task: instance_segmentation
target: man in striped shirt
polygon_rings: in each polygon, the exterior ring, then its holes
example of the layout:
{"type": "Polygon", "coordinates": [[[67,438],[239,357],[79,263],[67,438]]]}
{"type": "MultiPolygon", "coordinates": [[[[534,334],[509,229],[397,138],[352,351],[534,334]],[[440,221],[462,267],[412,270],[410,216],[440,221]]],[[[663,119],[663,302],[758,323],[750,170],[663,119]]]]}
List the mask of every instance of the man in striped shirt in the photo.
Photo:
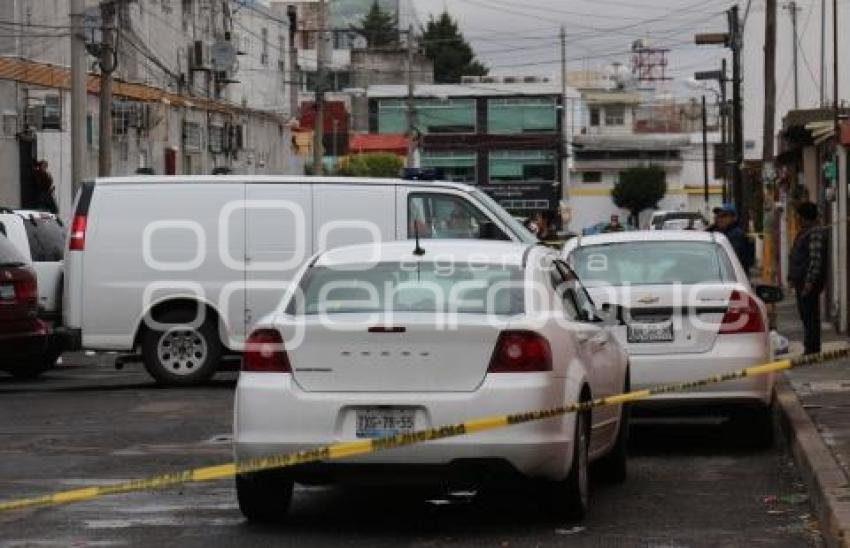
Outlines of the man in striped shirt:
{"type": "Polygon", "coordinates": [[[790,252],[788,280],[795,288],[798,310],[804,329],[804,352],[807,354],[821,352],[820,294],[824,289],[826,278],[827,245],[825,232],[818,222],[818,207],[813,202],[803,202],[796,207],[801,223],[801,227],[790,252]]]}

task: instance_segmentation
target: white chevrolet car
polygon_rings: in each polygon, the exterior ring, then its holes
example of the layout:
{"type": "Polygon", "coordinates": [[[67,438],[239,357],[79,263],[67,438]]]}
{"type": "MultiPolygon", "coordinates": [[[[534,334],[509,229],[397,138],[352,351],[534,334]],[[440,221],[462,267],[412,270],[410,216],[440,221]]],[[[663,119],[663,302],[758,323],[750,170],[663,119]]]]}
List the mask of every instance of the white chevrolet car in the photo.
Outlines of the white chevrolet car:
{"type": "MultiPolygon", "coordinates": [[[[421,249],[412,241],[339,248],[316,255],[301,271],[279,311],[259,321],[250,335],[236,392],[234,436],[236,459],[241,459],[313,449],[330,443],[377,437],[461,422],[473,418],[545,409],[622,392],[629,387],[627,357],[593,309],[589,297],[557,253],[542,246],[509,243],[423,240],[421,249]]],[[[626,463],[627,409],[619,405],[594,409],[592,413],[575,414],[380,452],[361,458],[237,476],[236,484],[240,509],[249,520],[277,520],[286,514],[295,481],[322,484],[348,478],[415,477],[462,471],[467,481],[481,472],[498,479],[516,476],[542,480],[547,507],[563,515],[581,518],[587,508],[589,462],[600,459],[600,467],[615,480],[624,480],[626,463]]]]}
{"type": "MultiPolygon", "coordinates": [[[[566,244],[562,255],[575,270],[597,304],[602,307],[607,303],[621,305],[628,313],[626,324],[612,329],[630,356],[633,388],[638,389],[699,379],[767,362],[772,356],[764,301],[774,302],[782,298],[780,289],[769,286],[752,287],[726,237],[714,233],[690,231],[641,231],[598,235],[576,238],[566,244]]],[[[771,409],[774,380],[772,374],[710,385],[695,391],[666,393],[653,396],[646,404],[702,412],[731,404],[737,420],[750,430],[749,434],[757,445],[768,445],[772,442],[771,409]]]]}

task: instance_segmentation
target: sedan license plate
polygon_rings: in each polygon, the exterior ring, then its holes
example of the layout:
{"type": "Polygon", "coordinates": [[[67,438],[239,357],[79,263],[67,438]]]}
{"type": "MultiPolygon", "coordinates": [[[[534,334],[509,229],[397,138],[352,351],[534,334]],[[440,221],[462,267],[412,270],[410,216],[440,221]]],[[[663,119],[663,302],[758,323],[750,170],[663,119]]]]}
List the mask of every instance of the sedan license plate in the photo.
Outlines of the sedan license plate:
{"type": "Polygon", "coordinates": [[[0,284],[0,300],[15,300],[15,289],[14,285],[8,284],[0,284]]]}
{"type": "Polygon", "coordinates": [[[629,324],[627,328],[627,339],[629,343],[644,343],[671,342],[674,340],[673,325],[671,321],[666,322],[652,323],[639,323],[629,324]]]}
{"type": "Polygon", "coordinates": [[[415,425],[414,420],[415,410],[402,408],[369,408],[356,410],[356,437],[361,438],[376,438],[389,436],[412,431],[415,425]]]}

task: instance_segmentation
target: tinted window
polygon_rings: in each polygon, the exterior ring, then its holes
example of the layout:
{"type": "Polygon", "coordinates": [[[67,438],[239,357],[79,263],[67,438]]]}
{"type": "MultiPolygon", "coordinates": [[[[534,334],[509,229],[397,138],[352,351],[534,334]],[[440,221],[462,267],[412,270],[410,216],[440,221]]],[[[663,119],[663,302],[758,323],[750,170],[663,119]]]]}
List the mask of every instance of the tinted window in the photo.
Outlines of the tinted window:
{"type": "Polygon", "coordinates": [[[26,218],[24,222],[29,243],[33,262],[44,261],[59,261],[63,259],[65,243],[65,230],[54,217],[36,217],[26,218]]]}
{"type": "Polygon", "coordinates": [[[733,281],[735,277],[722,249],[717,244],[705,242],[666,241],[662,242],[628,242],[587,246],[576,249],[570,256],[569,262],[586,285],[644,285],[680,283],[689,284],[733,281]]]}
{"type": "Polygon", "coordinates": [[[336,313],[407,312],[448,312],[503,315],[520,313],[523,309],[522,271],[520,267],[489,264],[412,262],[408,263],[381,263],[373,265],[347,265],[343,267],[318,267],[311,269],[300,284],[300,291],[288,307],[288,314],[304,313],[308,315],[336,313]]]}
{"type": "Polygon", "coordinates": [[[4,236],[0,235],[0,266],[16,266],[25,264],[25,261],[23,257],[9,240],[4,236]]]}

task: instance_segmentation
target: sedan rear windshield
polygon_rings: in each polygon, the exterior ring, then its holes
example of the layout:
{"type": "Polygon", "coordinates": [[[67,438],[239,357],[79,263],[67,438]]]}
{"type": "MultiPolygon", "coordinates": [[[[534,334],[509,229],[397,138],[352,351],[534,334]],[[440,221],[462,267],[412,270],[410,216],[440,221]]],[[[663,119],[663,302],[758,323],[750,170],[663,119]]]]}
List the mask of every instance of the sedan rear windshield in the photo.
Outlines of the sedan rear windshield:
{"type": "Polygon", "coordinates": [[[416,262],[412,263],[380,263],[369,265],[350,265],[330,267],[315,267],[309,270],[287,309],[287,313],[312,315],[319,314],[389,312],[413,312],[426,313],[449,312],[475,314],[513,315],[523,312],[522,268],[514,265],[455,263],[416,262]]]}
{"type": "Polygon", "coordinates": [[[730,282],[735,280],[734,270],[724,250],[718,244],[707,242],[673,241],[657,242],[627,242],[586,246],[576,249],[570,256],[569,261],[583,282],[588,286],[611,285],[655,285],[677,283],[689,284],[730,282]]]}

